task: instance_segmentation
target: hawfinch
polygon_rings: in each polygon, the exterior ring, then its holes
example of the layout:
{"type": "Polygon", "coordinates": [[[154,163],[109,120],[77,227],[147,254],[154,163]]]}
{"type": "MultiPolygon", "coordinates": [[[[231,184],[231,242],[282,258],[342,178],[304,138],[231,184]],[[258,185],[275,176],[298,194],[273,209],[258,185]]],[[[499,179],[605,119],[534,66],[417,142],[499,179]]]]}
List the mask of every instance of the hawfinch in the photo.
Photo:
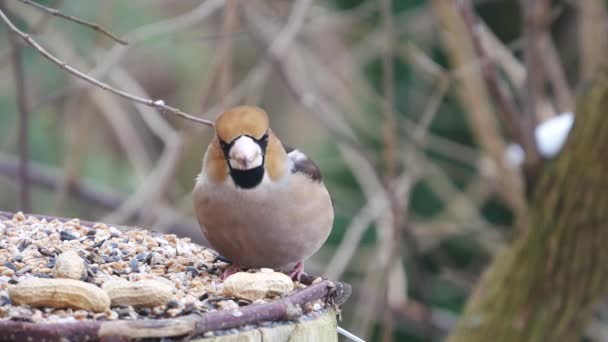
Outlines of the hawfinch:
{"type": "Polygon", "coordinates": [[[283,145],[270,128],[267,113],[258,107],[241,106],[230,109],[219,116],[215,123],[215,136],[208,147],[203,160],[202,171],[197,178],[193,193],[194,208],[202,230],[212,247],[233,263],[222,275],[223,279],[238,270],[240,266],[247,268],[265,268],[294,269],[288,274],[298,281],[304,270],[303,261],[315,253],[327,239],[332,228],[334,216],[332,201],[322,179],[318,167],[300,151],[283,145]]]}

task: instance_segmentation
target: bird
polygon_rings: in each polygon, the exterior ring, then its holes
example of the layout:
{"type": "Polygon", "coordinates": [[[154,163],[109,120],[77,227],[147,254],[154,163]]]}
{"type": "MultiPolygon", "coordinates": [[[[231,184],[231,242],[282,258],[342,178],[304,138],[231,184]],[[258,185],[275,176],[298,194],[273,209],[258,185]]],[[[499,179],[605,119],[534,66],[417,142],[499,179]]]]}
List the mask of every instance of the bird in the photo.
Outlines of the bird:
{"type": "Polygon", "coordinates": [[[270,128],[268,115],[263,109],[253,106],[238,106],[221,113],[215,120],[215,134],[208,146],[203,158],[202,169],[196,180],[192,196],[196,216],[203,232],[212,248],[233,263],[222,273],[221,278],[225,279],[242,268],[270,268],[288,271],[292,279],[299,281],[304,271],[304,261],[318,251],[327,239],[332,229],[334,218],[334,207],[330,194],[324,183],[319,167],[301,151],[283,144],[270,128]]]}

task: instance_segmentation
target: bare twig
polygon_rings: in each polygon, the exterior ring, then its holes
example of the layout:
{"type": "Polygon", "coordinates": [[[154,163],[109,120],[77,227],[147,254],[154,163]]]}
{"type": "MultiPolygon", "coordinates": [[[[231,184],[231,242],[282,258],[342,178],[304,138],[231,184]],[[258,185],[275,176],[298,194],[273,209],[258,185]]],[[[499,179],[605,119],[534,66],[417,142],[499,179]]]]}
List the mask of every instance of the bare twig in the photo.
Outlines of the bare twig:
{"type": "Polygon", "coordinates": [[[30,0],[18,0],[22,2],[29,5],[46,12],[51,15],[59,17],[67,20],[72,21],[90,28],[100,33],[121,44],[126,45],[128,44],[128,42],[118,37],[110,32],[106,29],[95,23],[91,23],[73,16],[67,15],[56,9],[52,8],[42,5],[30,0]]]}
{"type": "Polygon", "coordinates": [[[114,94],[135,102],[159,109],[161,112],[175,115],[179,117],[209,126],[214,126],[212,121],[193,116],[178,109],[165,104],[163,100],[157,100],[147,99],[136,96],[115,88],[88,75],[81,72],[70,65],[51,54],[27,34],[17,28],[10,20],[3,11],[0,10],[0,19],[5,22],[9,30],[16,34],[28,44],[38,51],[41,55],[76,77],[114,94]]]}
{"type": "MultiPolygon", "coordinates": [[[[107,51],[101,54],[97,58],[100,62],[88,72],[88,76],[99,79],[103,78],[109,70],[119,63],[121,59],[130,49],[144,41],[180,31],[195,25],[211,15],[217,10],[223,6],[225,0],[207,0],[192,10],[180,15],[139,27],[124,36],[129,41],[129,45],[116,45],[107,51]]],[[[75,91],[91,86],[90,84],[80,82],[78,85],[63,89],[48,96],[40,100],[34,104],[34,108],[53,102],[68,95],[75,91]]]]}
{"type": "MultiPolygon", "coordinates": [[[[28,137],[29,115],[30,117],[27,101],[27,92],[24,67],[22,57],[22,48],[19,44],[18,40],[9,32],[7,32],[11,47],[12,53],[13,74],[14,78],[17,101],[17,105],[19,113],[18,128],[19,173],[18,181],[19,183],[19,206],[21,210],[29,212],[31,210],[28,162],[29,156],[29,141],[28,137]]],[[[0,12],[6,9],[4,0],[0,4],[0,12]]]]}

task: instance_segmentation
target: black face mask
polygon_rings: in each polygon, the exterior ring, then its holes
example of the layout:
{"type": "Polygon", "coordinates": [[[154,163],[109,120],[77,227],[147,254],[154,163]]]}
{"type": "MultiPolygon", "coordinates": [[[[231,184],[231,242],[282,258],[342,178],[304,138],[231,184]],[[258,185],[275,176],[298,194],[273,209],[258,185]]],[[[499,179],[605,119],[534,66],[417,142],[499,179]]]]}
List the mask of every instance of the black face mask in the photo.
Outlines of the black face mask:
{"type": "Polygon", "coordinates": [[[233,169],[229,161],[229,153],[235,142],[240,136],[228,143],[220,139],[219,142],[229,168],[229,172],[232,179],[237,187],[245,189],[250,189],[260,184],[264,176],[264,167],[266,150],[268,142],[268,133],[266,133],[259,139],[255,139],[254,137],[247,135],[243,135],[250,138],[260,146],[262,153],[262,163],[260,166],[247,170],[233,169]]]}

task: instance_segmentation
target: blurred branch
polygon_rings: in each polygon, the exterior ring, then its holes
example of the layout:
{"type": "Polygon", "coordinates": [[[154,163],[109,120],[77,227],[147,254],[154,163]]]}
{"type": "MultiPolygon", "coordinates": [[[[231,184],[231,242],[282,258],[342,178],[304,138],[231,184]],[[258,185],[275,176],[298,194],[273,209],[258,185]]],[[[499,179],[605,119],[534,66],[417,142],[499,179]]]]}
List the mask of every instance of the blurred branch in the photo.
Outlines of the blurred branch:
{"type": "MultiPolygon", "coordinates": [[[[384,327],[381,340],[388,342],[393,339],[394,327],[394,318],[390,310],[391,306],[399,306],[405,302],[405,294],[391,285],[399,283],[390,280],[400,273],[404,274],[399,247],[401,245],[402,225],[406,210],[400,210],[398,200],[399,196],[395,193],[395,179],[397,171],[397,122],[395,111],[394,58],[394,26],[392,12],[392,0],[381,0],[380,4],[383,26],[382,78],[383,92],[383,122],[384,154],[386,168],[384,178],[386,191],[392,214],[392,235],[388,240],[386,261],[380,265],[383,269],[383,275],[386,279],[386,287],[384,293],[384,306],[383,315],[384,327]],[[396,296],[391,299],[391,295],[396,296]]],[[[404,284],[402,291],[407,292],[404,284]]]]}
{"type": "MultiPolygon", "coordinates": [[[[28,137],[29,133],[29,119],[30,115],[27,102],[27,90],[22,55],[22,49],[16,37],[9,32],[7,33],[11,48],[13,71],[17,101],[17,106],[19,114],[18,129],[19,173],[18,171],[19,193],[19,204],[20,210],[27,212],[31,211],[30,189],[29,180],[29,141],[28,137]]],[[[6,11],[5,1],[0,2],[0,12],[6,11]]]]}
{"type": "MultiPolygon", "coordinates": [[[[478,144],[480,148],[487,152],[500,172],[498,178],[500,193],[505,200],[518,217],[521,217],[525,207],[525,201],[522,181],[517,172],[506,164],[504,156],[506,145],[495,117],[495,112],[483,77],[477,73],[467,73],[460,78],[456,91],[459,96],[478,144]]],[[[475,47],[476,35],[472,36],[469,30],[473,29],[470,12],[466,11],[468,20],[464,19],[458,9],[458,5],[451,1],[435,0],[433,5],[441,31],[442,40],[453,68],[459,68],[479,58],[475,47]]],[[[517,115],[511,112],[513,116],[508,118],[512,125],[518,125],[517,115]]],[[[485,67],[480,68],[495,73],[495,69],[485,67]]],[[[493,89],[498,89],[498,82],[494,83],[493,89]]],[[[514,130],[513,134],[518,134],[519,130],[514,130]]],[[[506,101],[510,105],[514,104],[506,101]]]]}
{"type": "MultiPolygon", "coordinates": [[[[352,170],[357,170],[357,172],[353,171],[354,175],[364,191],[367,202],[357,213],[352,219],[350,224],[345,231],[345,235],[336,250],[331,260],[326,267],[324,274],[328,279],[340,279],[344,273],[356,250],[364,233],[371,223],[377,220],[390,209],[390,203],[385,192],[379,183],[369,184],[373,170],[369,170],[369,166],[363,163],[357,155],[355,151],[345,146],[340,149],[343,155],[343,158],[349,165],[352,170]]],[[[405,173],[395,179],[395,191],[399,197],[406,197],[413,183],[411,175],[405,173]]]]}
{"type": "Polygon", "coordinates": [[[102,62],[94,67],[89,73],[92,77],[101,78],[115,65],[116,65],[129,49],[144,41],[158,37],[162,35],[170,34],[190,27],[200,22],[208,17],[224,5],[225,0],[206,0],[195,8],[183,14],[140,27],[125,35],[130,44],[126,46],[120,45],[116,45],[107,52],[101,55],[98,60],[102,62]]]}
{"type": "Polygon", "coordinates": [[[551,36],[548,32],[545,32],[542,37],[544,69],[547,75],[547,78],[551,85],[555,99],[558,114],[559,113],[574,111],[574,98],[566,77],[564,69],[560,60],[560,57],[551,36]]]}
{"type": "Polygon", "coordinates": [[[88,102],[86,102],[86,96],[75,96],[69,98],[63,109],[64,117],[64,137],[65,141],[63,159],[63,172],[61,182],[57,188],[52,208],[52,213],[59,215],[64,212],[66,200],[68,199],[68,191],[70,184],[79,180],[81,176],[81,171],[85,163],[90,145],[90,135],[93,128],[92,117],[89,108],[91,108],[88,102]]]}
{"type": "MultiPolygon", "coordinates": [[[[157,162],[155,167],[141,182],[138,189],[118,208],[113,212],[106,216],[106,220],[117,222],[123,222],[136,213],[139,208],[145,208],[141,211],[146,215],[142,216],[149,218],[156,213],[151,209],[156,204],[160,202],[163,194],[171,183],[175,169],[184,151],[183,146],[183,137],[169,125],[159,113],[152,108],[135,103],[136,108],[144,121],[153,133],[162,140],[165,146],[163,153],[157,162]]],[[[109,77],[114,83],[121,84],[130,92],[142,96],[148,96],[144,88],[123,68],[116,68],[110,72],[109,77]]]]}
{"type": "Polygon", "coordinates": [[[166,105],[163,100],[154,100],[138,97],[113,87],[90,76],[83,73],[51,54],[41,46],[27,34],[17,28],[10,20],[2,10],[0,10],[0,19],[4,21],[8,28],[36,50],[43,56],[61,68],[78,78],[94,85],[109,92],[137,103],[143,104],[158,109],[162,112],[172,114],[182,118],[186,119],[209,126],[214,126],[212,121],[196,117],[186,113],[176,108],[166,105]]]}
{"type": "Polygon", "coordinates": [[[220,97],[222,102],[224,102],[224,96],[229,93],[232,86],[233,48],[233,34],[236,30],[238,23],[238,0],[227,0],[224,8],[223,29],[224,35],[220,49],[221,62],[220,66],[219,83],[220,97]]]}
{"type": "MultiPolygon", "coordinates": [[[[122,200],[123,196],[113,191],[105,190],[100,187],[87,182],[76,182],[68,185],[68,192],[78,198],[87,202],[105,209],[111,209],[117,206],[122,200]]],[[[62,182],[62,172],[58,169],[49,166],[45,166],[36,162],[31,162],[30,176],[32,183],[45,189],[53,190],[60,186],[62,182]]],[[[19,172],[18,160],[14,157],[0,152],[0,175],[13,179],[18,178],[19,172]]]]}
{"type": "Polygon", "coordinates": [[[578,8],[578,20],[579,24],[578,33],[580,45],[580,52],[581,56],[580,60],[581,82],[583,84],[592,79],[596,72],[598,67],[605,59],[605,55],[608,48],[608,40],[606,36],[606,25],[608,18],[605,1],[601,0],[582,0],[573,2],[578,8]]]}
{"type": "MultiPolygon", "coordinates": [[[[350,168],[360,182],[369,201],[372,194],[381,191],[387,203],[396,204],[399,200],[390,198],[389,191],[382,183],[381,179],[359,145],[352,130],[341,114],[337,112],[329,102],[324,100],[314,87],[309,85],[310,75],[306,74],[303,62],[306,50],[302,48],[300,54],[297,46],[284,54],[276,47],[281,45],[272,42],[275,31],[261,15],[250,10],[247,11],[249,22],[255,29],[253,30],[270,52],[280,74],[283,78],[288,90],[309,112],[314,113],[321,122],[340,141],[339,148],[344,155],[351,155],[358,161],[350,168]],[[360,173],[367,175],[361,177],[360,173]]],[[[374,282],[373,286],[379,286],[371,297],[367,298],[369,302],[361,314],[359,330],[364,335],[368,334],[373,310],[389,290],[387,279],[390,275],[399,274],[400,265],[391,262],[391,246],[395,241],[394,228],[401,228],[400,221],[395,220],[391,213],[395,212],[392,207],[388,215],[380,215],[377,219],[377,230],[380,242],[374,258],[370,260],[376,266],[369,269],[367,279],[382,279],[378,282],[374,282]]],[[[292,19],[298,6],[297,2],[290,17],[292,19]]],[[[352,240],[354,244],[358,244],[357,235],[352,240]]],[[[391,294],[399,290],[391,286],[391,294]]],[[[361,232],[366,226],[361,224],[361,232]]],[[[344,247],[352,250],[352,246],[344,247]]]]}
{"type": "MultiPolygon", "coordinates": [[[[170,143],[170,141],[175,140],[179,134],[166,120],[159,112],[153,108],[137,103],[133,103],[140,116],[149,129],[153,133],[166,144],[170,143]]],[[[116,66],[109,74],[109,78],[113,83],[122,85],[129,92],[141,97],[150,97],[144,88],[126,69],[120,66],[116,66]]]]}
{"type": "Polygon", "coordinates": [[[383,19],[383,28],[384,32],[383,36],[382,71],[383,99],[383,122],[384,148],[386,168],[386,179],[390,182],[396,176],[397,168],[396,162],[397,160],[397,139],[396,135],[397,123],[394,107],[395,98],[394,73],[394,63],[393,65],[394,53],[393,49],[394,43],[394,26],[392,14],[392,0],[380,0],[380,7],[383,19]]]}
{"type": "MultiPolygon", "coordinates": [[[[500,83],[500,78],[494,64],[493,59],[488,59],[488,63],[481,64],[481,70],[487,85],[498,105],[502,120],[506,126],[511,137],[514,141],[521,145],[525,152],[527,165],[532,169],[540,162],[540,158],[533,135],[533,122],[526,120],[524,116],[520,113],[514,100],[504,85],[500,83]]],[[[462,2],[453,2],[454,6],[458,6],[460,12],[473,48],[476,54],[482,59],[488,58],[486,50],[483,45],[480,38],[477,27],[477,19],[473,11],[472,5],[469,0],[462,2]]],[[[529,79],[531,73],[527,73],[529,79]]]]}
{"type": "MultiPolygon", "coordinates": [[[[125,201],[125,196],[115,191],[88,181],[74,181],[68,185],[68,192],[77,199],[106,210],[115,210],[119,205],[125,201]]],[[[169,222],[170,231],[175,233],[179,232],[180,236],[189,236],[196,242],[205,246],[209,246],[201,232],[197,221],[187,219],[184,215],[166,206],[157,206],[152,209],[169,222]]],[[[54,167],[34,162],[31,162],[30,177],[32,183],[40,187],[52,190],[60,186],[62,179],[61,171],[54,167]]],[[[18,178],[18,160],[14,157],[0,152],[0,175],[12,179],[18,178]]],[[[142,213],[138,212],[138,216],[142,213]]]]}
{"type": "Polygon", "coordinates": [[[450,82],[447,77],[440,77],[438,80],[437,91],[434,92],[429,102],[424,109],[418,122],[413,129],[412,140],[416,145],[425,146],[428,138],[430,125],[437,114],[440,106],[449,88],[450,82]]]}
{"type": "Polygon", "coordinates": [[[64,14],[59,10],[42,5],[30,0],[19,0],[21,2],[46,12],[51,15],[55,16],[83,25],[92,29],[100,33],[121,44],[125,45],[129,44],[126,41],[118,37],[110,32],[106,29],[97,24],[88,22],[84,20],[68,15],[64,14]]]}
{"type": "MultiPolygon", "coordinates": [[[[550,4],[550,0],[519,0],[524,13],[524,35],[525,39],[524,60],[528,71],[526,79],[526,90],[523,97],[524,101],[525,115],[520,118],[525,132],[532,132],[534,128],[541,120],[539,116],[539,111],[541,100],[544,96],[544,76],[542,50],[542,37],[547,21],[550,4]]],[[[523,145],[526,152],[526,156],[536,163],[536,156],[527,154],[530,150],[523,145]]]]}
{"type": "MultiPolygon", "coordinates": [[[[518,91],[522,91],[525,85],[527,70],[521,61],[514,55],[515,51],[500,40],[485,23],[478,19],[475,26],[476,32],[479,36],[481,46],[483,47],[486,54],[479,56],[479,58],[486,58],[478,62],[482,63],[490,63],[490,67],[494,63],[503,70],[506,76],[518,91]]],[[[518,46],[523,45],[523,41],[520,40],[518,46]]]]}
{"type": "Polygon", "coordinates": [[[286,49],[296,33],[294,21],[302,22],[304,13],[301,9],[307,0],[301,0],[295,4],[289,19],[291,23],[286,24],[279,36],[275,38],[276,26],[270,26],[267,20],[251,8],[247,7],[245,12],[249,23],[254,29],[255,36],[264,47],[269,50],[270,55],[283,79],[288,90],[300,104],[312,114],[341,141],[355,147],[361,151],[361,147],[353,131],[340,114],[335,112],[320,94],[314,92],[302,76],[304,72],[301,58],[304,52],[300,54],[293,53],[298,49],[286,49]]]}
{"type": "MultiPolygon", "coordinates": [[[[92,121],[94,118],[91,112],[92,107],[88,101],[87,91],[79,91],[77,94],[66,99],[64,108],[62,109],[65,131],[65,149],[63,155],[63,183],[56,189],[54,202],[52,208],[52,212],[58,215],[65,211],[65,205],[69,197],[68,190],[69,184],[80,180],[86,163],[91,142],[90,136],[93,129],[92,121]]],[[[63,35],[52,28],[45,31],[45,34],[50,33],[53,40],[61,42],[68,47],[62,47],[52,44],[57,50],[63,51],[67,50],[71,51],[75,50],[73,46],[69,46],[72,41],[65,38],[63,35]]],[[[110,2],[102,2],[95,20],[101,24],[105,22],[112,6],[110,2]]],[[[100,47],[102,39],[107,38],[102,35],[97,35],[95,41],[95,51],[100,47]]],[[[74,79],[70,79],[67,84],[72,84],[78,82],[74,79]]],[[[47,15],[43,15],[42,18],[51,18],[47,15]]],[[[80,68],[77,64],[73,65],[80,68]]]]}
{"type": "MultiPolygon", "coordinates": [[[[425,70],[426,73],[431,74],[438,84],[438,91],[434,93],[431,100],[423,111],[422,117],[425,118],[418,124],[408,118],[404,115],[400,116],[400,123],[403,124],[407,136],[411,136],[414,142],[421,148],[427,148],[445,157],[472,167],[477,167],[479,156],[479,152],[473,148],[433,133],[426,128],[422,129],[424,126],[429,125],[443,97],[442,93],[447,92],[453,80],[466,75],[465,69],[458,69],[447,71],[442,68],[414,47],[405,51],[399,51],[406,54],[411,63],[416,65],[425,70]],[[422,140],[419,136],[423,136],[422,140]]],[[[371,100],[381,102],[380,95],[374,91],[371,87],[360,84],[365,96],[371,98],[371,100]]],[[[348,84],[339,84],[345,87],[352,87],[348,84]]],[[[317,64],[315,66],[321,67],[321,65],[317,64]]],[[[351,94],[352,97],[357,96],[351,94]]]]}
{"type": "Polygon", "coordinates": [[[133,167],[135,179],[143,179],[148,171],[151,167],[152,161],[150,156],[146,151],[146,146],[137,132],[135,125],[127,111],[116,98],[98,88],[87,91],[90,100],[96,107],[112,129],[112,133],[116,138],[121,147],[124,151],[128,161],[133,167]]]}
{"type": "MultiPolygon", "coordinates": [[[[490,57],[494,56],[495,63],[504,71],[505,75],[519,92],[523,93],[526,85],[527,71],[525,66],[502,41],[501,42],[486,24],[478,20],[477,27],[477,33],[479,34],[481,42],[490,57]]],[[[549,118],[555,115],[555,111],[552,107],[551,103],[545,94],[542,93],[543,96],[538,99],[537,109],[538,119],[543,120],[549,118]]]]}
{"type": "MultiPolygon", "coordinates": [[[[30,30],[31,34],[37,33],[43,30],[50,21],[51,17],[45,15],[34,24],[32,25],[30,30]]],[[[9,51],[5,53],[4,52],[0,53],[0,71],[4,67],[10,63],[11,52],[9,51]]],[[[59,7],[64,0],[53,0],[51,4],[52,7],[59,7]]],[[[5,9],[8,11],[10,8],[5,9]]]]}
{"type": "Polygon", "coordinates": [[[486,179],[480,179],[470,184],[465,190],[461,190],[452,183],[444,170],[420,153],[416,153],[413,162],[420,166],[422,175],[432,191],[440,197],[445,204],[443,211],[437,214],[433,220],[427,221],[423,224],[417,224],[414,229],[420,243],[420,249],[425,250],[432,248],[446,238],[458,234],[469,232],[475,233],[482,245],[489,251],[493,251],[500,241],[494,229],[487,229],[493,225],[485,219],[480,211],[481,205],[494,192],[486,179]],[[474,195],[479,198],[474,201],[474,195]]]}
{"type": "Polygon", "coordinates": [[[116,222],[122,223],[127,220],[142,208],[146,208],[146,202],[152,199],[158,198],[167,187],[173,179],[173,175],[177,163],[181,157],[183,144],[183,140],[179,138],[166,145],[161,156],[157,162],[155,168],[148,174],[139,187],[132,195],[113,212],[104,217],[103,221],[116,222]]]}

